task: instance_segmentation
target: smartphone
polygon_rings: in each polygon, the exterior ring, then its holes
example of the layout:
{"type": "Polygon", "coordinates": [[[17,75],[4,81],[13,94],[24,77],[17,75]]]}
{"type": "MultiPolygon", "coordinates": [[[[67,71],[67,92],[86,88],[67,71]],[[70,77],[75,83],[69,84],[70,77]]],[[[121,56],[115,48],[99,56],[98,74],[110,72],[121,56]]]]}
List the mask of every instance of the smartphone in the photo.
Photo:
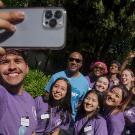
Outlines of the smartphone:
{"type": "Polygon", "coordinates": [[[5,47],[9,47],[28,48],[43,48],[57,49],[61,49],[65,46],[66,38],[66,28],[67,14],[65,9],[61,7],[41,7],[37,8],[27,8],[7,9],[0,9],[0,12],[4,11],[5,12],[16,10],[19,10],[25,12],[25,19],[21,22],[17,24],[16,25],[16,30],[15,32],[11,32],[3,30],[0,30],[0,46],[5,47]]]}

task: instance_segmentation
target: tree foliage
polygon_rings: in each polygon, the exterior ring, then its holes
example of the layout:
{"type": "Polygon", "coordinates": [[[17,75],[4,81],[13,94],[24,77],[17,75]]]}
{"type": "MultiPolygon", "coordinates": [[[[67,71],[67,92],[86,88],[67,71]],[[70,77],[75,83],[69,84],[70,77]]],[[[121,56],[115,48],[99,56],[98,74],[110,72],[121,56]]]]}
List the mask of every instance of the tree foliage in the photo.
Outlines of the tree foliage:
{"type": "Polygon", "coordinates": [[[91,61],[92,60],[101,59],[107,62],[108,62],[113,59],[123,60],[123,59],[129,50],[135,49],[134,43],[135,31],[135,1],[131,0],[71,0],[17,0],[5,0],[9,5],[14,6],[46,6],[50,5],[55,6],[60,6],[62,5],[67,11],[68,18],[67,29],[67,40],[66,47],[63,51],[62,49],[60,56],[63,54],[64,57],[67,51],[68,52],[74,50],[80,50],[84,54],[86,59],[91,61]]]}

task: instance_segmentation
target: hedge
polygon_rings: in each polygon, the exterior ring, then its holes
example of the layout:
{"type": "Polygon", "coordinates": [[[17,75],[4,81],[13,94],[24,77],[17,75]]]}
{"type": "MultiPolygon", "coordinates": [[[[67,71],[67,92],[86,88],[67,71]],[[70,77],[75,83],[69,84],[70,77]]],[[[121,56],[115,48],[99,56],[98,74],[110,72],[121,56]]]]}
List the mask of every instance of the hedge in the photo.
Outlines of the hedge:
{"type": "Polygon", "coordinates": [[[48,82],[50,78],[50,75],[45,75],[42,71],[38,70],[33,70],[31,69],[28,74],[26,78],[25,79],[24,84],[25,90],[31,94],[34,98],[43,94],[44,92],[44,88],[45,86],[48,82]]]}

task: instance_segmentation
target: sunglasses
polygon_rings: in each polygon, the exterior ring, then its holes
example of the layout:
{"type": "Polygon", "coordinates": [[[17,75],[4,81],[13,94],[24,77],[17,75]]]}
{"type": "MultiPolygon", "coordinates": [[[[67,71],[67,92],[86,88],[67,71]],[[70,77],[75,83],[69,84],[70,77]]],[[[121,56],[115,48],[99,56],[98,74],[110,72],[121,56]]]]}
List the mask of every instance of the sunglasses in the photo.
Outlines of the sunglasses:
{"type": "Polygon", "coordinates": [[[77,63],[81,63],[82,61],[82,60],[75,58],[70,57],[69,60],[71,62],[75,61],[77,63]]]}
{"type": "Polygon", "coordinates": [[[95,66],[95,69],[99,69],[103,71],[104,71],[104,68],[99,66],[95,66]]]}

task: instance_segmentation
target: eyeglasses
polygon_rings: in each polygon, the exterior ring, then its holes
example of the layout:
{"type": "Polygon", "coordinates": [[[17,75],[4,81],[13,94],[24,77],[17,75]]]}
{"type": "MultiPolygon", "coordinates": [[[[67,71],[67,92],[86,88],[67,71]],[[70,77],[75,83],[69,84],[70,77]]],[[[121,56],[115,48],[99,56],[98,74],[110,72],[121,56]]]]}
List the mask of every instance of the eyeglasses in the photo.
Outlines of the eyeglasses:
{"type": "Polygon", "coordinates": [[[75,61],[77,63],[81,63],[82,61],[82,60],[75,58],[70,57],[69,60],[71,62],[75,61]]]}

